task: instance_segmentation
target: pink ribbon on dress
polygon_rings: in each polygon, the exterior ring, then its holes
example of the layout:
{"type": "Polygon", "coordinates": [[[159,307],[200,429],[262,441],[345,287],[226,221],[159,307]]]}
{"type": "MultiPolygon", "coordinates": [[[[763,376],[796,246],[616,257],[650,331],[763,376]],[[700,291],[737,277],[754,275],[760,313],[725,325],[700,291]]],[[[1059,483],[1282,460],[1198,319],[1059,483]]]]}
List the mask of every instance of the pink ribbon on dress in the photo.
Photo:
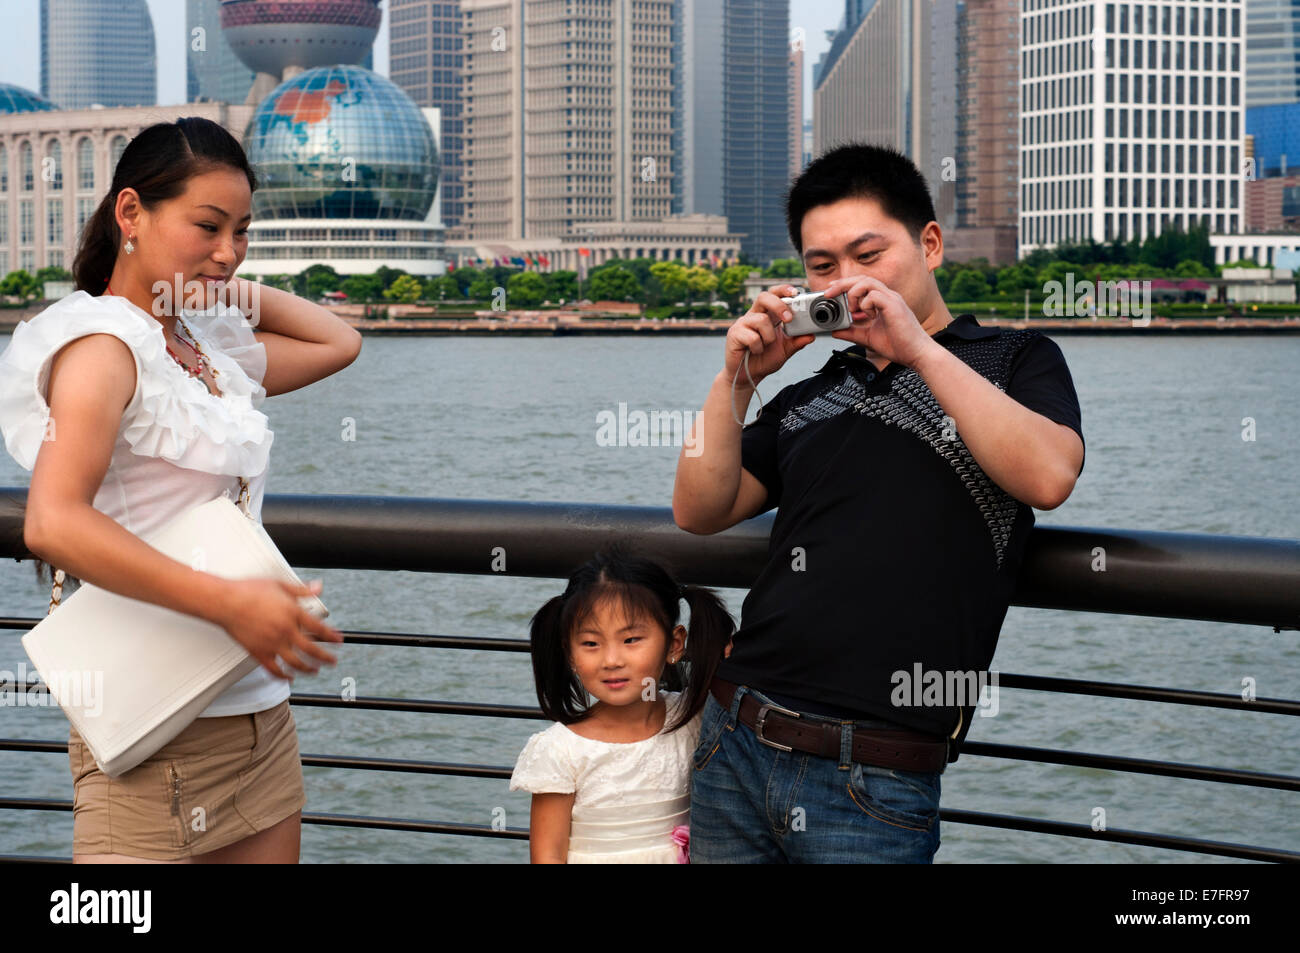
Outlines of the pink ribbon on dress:
{"type": "Polygon", "coordinates": [[[689,827],[686,825],[678,825],[673,828],[671,835],[672,840],[677,848],[677,863],[682,864],[689,864],[689,838],[690,840],[689,827]]]}

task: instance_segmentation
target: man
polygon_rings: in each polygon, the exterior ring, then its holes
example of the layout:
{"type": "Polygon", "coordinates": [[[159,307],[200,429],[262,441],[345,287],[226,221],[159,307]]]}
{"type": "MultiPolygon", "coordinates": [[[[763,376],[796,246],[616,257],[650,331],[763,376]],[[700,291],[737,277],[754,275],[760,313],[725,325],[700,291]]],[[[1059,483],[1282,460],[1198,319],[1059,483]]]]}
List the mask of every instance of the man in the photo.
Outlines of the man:
{"type": "Polygon", "coordinates": [[[792,316],[781,300],[798,289],[780,284],[765,291],[727,333],[724,364],[702,409],[704,441],[679,459],[673,501],[675,522],[688,531],[709,535],[776,506],[767,561],[744,602],[741,626],[713,684],[695,757],[691,818],[692,862],[930,862],[939,844],[940,775],[970,726],[1037,509],[1054,509],[1069,497],[1085,458],[1078,402],[1066,363],[1057,345],[1038,331],[982,328],[970,314],[952,318],[932,276],[943,259],[943,241],[924,179],[908,159],[888,149],[850,144],[819,157],[792,185],[785,208],[790,236],[804,263],[809,287],[831,298],[847,292],[853,325],[831,335],[854,345],[836,352],[815,375],[782,389],[743,430],[738,420],[758,384],[814,338],[788,338],[780,326],[792,316]]]}

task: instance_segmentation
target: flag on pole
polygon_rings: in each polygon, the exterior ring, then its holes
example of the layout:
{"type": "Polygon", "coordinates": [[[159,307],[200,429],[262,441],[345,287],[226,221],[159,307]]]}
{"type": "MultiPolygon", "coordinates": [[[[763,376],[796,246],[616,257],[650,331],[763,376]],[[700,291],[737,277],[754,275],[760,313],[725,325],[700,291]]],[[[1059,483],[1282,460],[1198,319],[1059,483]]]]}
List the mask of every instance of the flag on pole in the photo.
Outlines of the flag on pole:
{"type": "Polygon", "coordinates": [[[579,255],[585,257],[590,256],[591,252],[589,248],[580,247],[578,250],[579,255]]]}
{"type": "Polygon", "coordinates": [[[550,264],[549,259],[545,256],[539,254],[538,260],[543,267],[549,268],[550,264]]]}

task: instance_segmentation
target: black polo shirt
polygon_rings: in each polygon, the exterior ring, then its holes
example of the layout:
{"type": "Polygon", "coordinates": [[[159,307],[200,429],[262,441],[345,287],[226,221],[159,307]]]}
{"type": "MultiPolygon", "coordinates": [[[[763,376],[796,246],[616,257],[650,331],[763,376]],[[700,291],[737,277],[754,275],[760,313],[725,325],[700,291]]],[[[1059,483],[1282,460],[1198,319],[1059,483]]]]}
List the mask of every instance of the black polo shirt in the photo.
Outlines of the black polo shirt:
{"type": "MultiPolygon", "coordinates": [[[[879,372],[858,344],[835,353],[816,375],[783,388],[742,432],[742,464],[769,492],[763,511],[777,507],[766,564],[745,599],[731,657],[720,665],[719,676],[757,689],[792,708],[841,717],[870,717],[937,734],[950,734],[958,724],[958,705],[895,703],[916,675],[988,671],[1034,518],[1031,507],[1011,497],[983,473],[918,372],[892,362],[879,372]]],[[[1079,403],[1066,362],[1057,344],[1036,330],[981,328],[973,316],[964,313],[932,338],[1022,405],[1082,434],[1079,403]]],[[[969,729],[974,699],[966,699],[959,738],[969,729]]]]}

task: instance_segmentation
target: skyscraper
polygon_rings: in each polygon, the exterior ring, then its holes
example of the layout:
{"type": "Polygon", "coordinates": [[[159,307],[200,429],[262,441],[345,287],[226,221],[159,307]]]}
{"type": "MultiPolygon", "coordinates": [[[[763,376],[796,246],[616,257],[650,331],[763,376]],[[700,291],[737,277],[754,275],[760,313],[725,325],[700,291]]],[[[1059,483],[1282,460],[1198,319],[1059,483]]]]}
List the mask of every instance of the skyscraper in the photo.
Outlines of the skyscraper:
{"type": "Polygon", "coordinates": [[[865,4],[848,0],[843,26],[819,63],[814,94],[814,157],[844,143],[859,142],[890,146],[913,159],[927,176],[934,174],[919,157],[923,123],[916,121],[922,112],[920,92],[922,64],[915,51],[913,38],[922,30],[922,9],[930,5],[927,0],[919,5],[912,0],[882,0],[865,4]]]}
{"type": "Polygon", "coordinates": [[[465,223],[471,241],[566,235],[579,222],[659,221],[669,214],[672,172],[671,127],[671,0],[616,0],[597,8],[576,0],[461,0],[464,19],[465,223]]]}
{"type": "Polygon", "coordinates": [[[432,2],[428,0],[388,0],[390,53],[389,78],[421,106],[439,108],[442,117],[441,160],[442,219],[449,228],[460,225],[464,203],[461,176],[461,157],[464,128],[460,90],[462,55],[461,13],[459,0],[432,2]]]}
{"type": "Polygon", "coordinates": [[[1002,45],[1007,37],[1018,35],[1020,23],[1020,0],[964,0],[956,6],[956,96],[951,108],[935,103],[931,120],[942,124],[955,114],[956,187],[952,258],[966,260],[981,256],[998,265],[1015,262],[1018,217],[1020,77],[1020,58],[1009,56],[1002,45]]]}
{"type": "Polygon", "coordinates": [[[1205,224],[1216,234],[1236,233],[1242,226],[1243,115],[1242,4],[1234,0],[1213,0],[1187,5],[1137,0],[1123,4],[1094,0],[1065,0],[1061,3],[1027,0],[1022,15],[1022,128],[1020,252],[1065,241],[1149,239],[1171,225],[1205,224]]]}
{"type": "Polygon", "coordinates": [[[723,119],[725,107],[723,84],[723,59],[717,54],[723,45],[724,6],[715,0],[675,0],[673,19],[673,56],[672,93],[673,99],[672,150],[674,170],[672,210],[676,213],[702,213],[724,216],[723,173],[723,119]]]}
{"type": "Polygon", "coordinates": [[[790,123],[788,94],[789,0],[725,0],[722,49],[724,109],[723,122],[723,204],[730,231],[742,234],[742,251],[762,265],[774,258],[794,256],[784,221],[783,200],[790,183],[790,123]]]}
{"type": "MultiPolygon", "coordinates": [[[[935,3],[925,0],[847,0],[842,25],[817,67],[814,95],[814,157],[841,145],[857,142],[891,147],[911,159],[927,180],[940,226],[954,239],[956,191],[975,157],[962,152],[957,144],[961,105],[957,79],[960,68],[959,15],[963,5],[955,2],[935,3]]],[[[976,250],[977,254],[993,257],[989,251],[976,250]]]]}
{"type": "Polygon", "coordinates": [[[40,0],[40,24],[41,94],[62,109],[77,109],[93,105],[114,106],[153,105],[157,103],[157,66],[153,23],[145,0],[116,0],[112,4],[98,0],[40,0]]]}
{"type": "Polygon", "coordinates": [[[1291,0],[1250,0],[1246,5],[1246,108],[1300,102],[1300,8],[1291,0]]]}

